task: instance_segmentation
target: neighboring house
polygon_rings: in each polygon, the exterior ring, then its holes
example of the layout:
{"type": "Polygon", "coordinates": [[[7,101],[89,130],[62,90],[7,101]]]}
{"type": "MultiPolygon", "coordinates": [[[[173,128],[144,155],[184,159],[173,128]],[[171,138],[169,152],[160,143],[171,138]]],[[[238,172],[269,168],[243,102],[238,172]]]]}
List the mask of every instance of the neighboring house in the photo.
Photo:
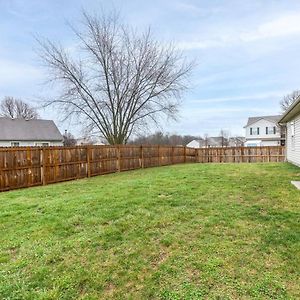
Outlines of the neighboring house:
{"type": "Polygon", "coordinates": [[[55,124],[52,120],[48,120],[34,119],[30,120],[22,119],[14,119],[6,117],[0,117],[0,147],[37,146],[63,146],[63,138],[55,124]]]}
{"type": "Polygon", "coordinates": [[[245,142],[245,137],[230,137],[228,142],[228,146],[231,147],[243,147],[245,142]]]}
{"type": "Polygon", "coordinates": [[[283,117],[280,115],[276,115],[274,116],[264,116],[252,117],[248,118],[247,126],[244,126],[246,133],[246,139],[245,146],[276,146],[285,144],[285,129],[277,123],[283,117]]]}
{"type": "Polygon", "coordinates": [[[209,137],[203,140],[203,147],[224,147],[228,146],[228,139],[220,136],[221,137],[209,137]]]}
{"type": "Polygon", "coordinates": [[[84,137],[76,139],[76,145],[105,145],[99,138],[93,137],[84,137]]]}
{"type": "Polygon", "coordinates": [[[202,143],[203,139],[199,139],[197,140],[193,140],[186,145],[187,147],[194,148],[200,148],[202,147],[202,143]]]}
{"type": "Polygon", "coordinates": [[[189,144],[188,142],[187,147],[196,148],[200,148],[219,147],[224,147],[228,146],[228,139],[224,137],[208,137],[204,139],[192,140],[189,144]]]}
{"type": "Polygon", "coordinates": [[[300,166],[300,96],[290,107],[284,114],[278,122],[286,126],[286,160],[296,165],[300,166]]]}

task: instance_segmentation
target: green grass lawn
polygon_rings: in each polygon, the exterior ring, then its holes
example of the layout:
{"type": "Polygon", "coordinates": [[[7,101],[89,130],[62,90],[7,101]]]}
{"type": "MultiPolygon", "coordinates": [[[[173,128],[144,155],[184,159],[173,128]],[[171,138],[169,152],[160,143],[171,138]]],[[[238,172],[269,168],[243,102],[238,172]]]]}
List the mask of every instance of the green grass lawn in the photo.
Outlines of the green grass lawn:
{"type": "Polygon", "coordinates": [[[58,184],[9,192],[0,194],[0,299],[208,299],[300,299],[300,192],[290,184],[291,180],[300,180],[300,169],[288,164],[190,164],[133,171],[58,184]]]}

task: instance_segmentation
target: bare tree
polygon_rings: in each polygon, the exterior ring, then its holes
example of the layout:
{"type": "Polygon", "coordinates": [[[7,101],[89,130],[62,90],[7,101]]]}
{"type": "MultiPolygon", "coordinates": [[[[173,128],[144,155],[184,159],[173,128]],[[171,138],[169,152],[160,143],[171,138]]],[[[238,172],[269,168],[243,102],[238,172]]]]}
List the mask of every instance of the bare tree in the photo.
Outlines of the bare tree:
{"type": "Polygon", "coordinates": [[[75,146],[76,144],[76,140],[74,136],[69,132],[66,129],[65,132],[63,136],[63,145],[66,146],[75,146]]]}
{"type": "Polygon", "coordinates": [[[229,132],[225,130],[221,129],[220,132],[219,136],[221,137],[221,146],[223,147],[227,147],[229,144],[229,139],[228,141],[229,133],[229,132]]]}
{"type": "Polygon", "coordinates": [[[60,83],[61,93],[57,99],[52,99],[47,102],[48,105],[57,104],[65,119],[74,116],[86,126],[90,132],[97,132],[111,144],[117,144],[126,143],[133,132],[137,132],[146,126],[148,127],[152,124],[158,124],[164,119],[169,118],[176,119],[182,93],[187,87],[187,79],[194,64],[186,61],[183,56],[171,45],[162,44],[154,40],[150,29],[140,34],[131,28],[121,23],[119,17],[113,13],[107,16],[104,15],[100,17],[83,12],[83,28],[79,30],[71,27],[81,46],[81,52],[76,59],[60,46],[48,40],[38,40],[41,47],[39,54],[49,69],[50,79],[60,83]]]}
{"type": "Polygon", "coordinates": [[[284,113],[300,96],[300,90],[296,90],[289,94],[288,94],[281,100],[280,104],[283,111],[284,113]]]}
{"type": "Polygon", "coordinates": [[[5,117],[15,118],[32,119],[37,119],[39,116],[35,108],[32,107],[28,104],[19,99],[16,99],[12,97],[6,97],[1,101],[0,106],[0,116],[5,117]]]}
{"type": "Polygon", "coordinates": [[[207,133],[205,133],[204,136],[203,141],[204,139],[204,147],[207,148],[208,148],[209,144],[208,146],[209,137],[207,133]]]}

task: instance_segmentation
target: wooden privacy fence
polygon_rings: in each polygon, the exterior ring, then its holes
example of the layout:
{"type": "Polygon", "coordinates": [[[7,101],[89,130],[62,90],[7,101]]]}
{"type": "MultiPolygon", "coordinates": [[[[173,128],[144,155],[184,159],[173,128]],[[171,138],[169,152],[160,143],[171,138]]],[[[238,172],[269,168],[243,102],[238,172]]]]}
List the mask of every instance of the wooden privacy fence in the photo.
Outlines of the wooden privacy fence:
{"type": "Polygon", "coordinates": [[[197,149],[198,158],[196,162],[207,163],[239,163],[246,162],[250,163],[261,162],[281,162],[285,161],[285,146],[265,146],[263,147],[235,147],[213,148],[205,148],[197,149]]]}
{"type": "Polygon", "coordinates": [[[284,161],[284,147],[245,147],[223,148],[213,148],[197,149],[178,146],[174,147],[170,146],[152,146],[119,145],[117,146],[87,146],[65,147],[32,147],[0,148],[0,191],[4,191],[19,188],[42,185],[110,173],[149,167],[169,165],[188,162],[210,163],[235,162],[280,162],[284,161]]]}

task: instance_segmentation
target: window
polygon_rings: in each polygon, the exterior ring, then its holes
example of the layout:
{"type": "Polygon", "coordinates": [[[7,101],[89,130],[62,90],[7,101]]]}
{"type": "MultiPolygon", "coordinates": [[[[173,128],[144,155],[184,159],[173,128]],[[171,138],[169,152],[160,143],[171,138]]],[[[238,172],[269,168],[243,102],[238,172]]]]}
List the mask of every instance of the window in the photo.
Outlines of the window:
{"type": "Polygon", "coordinates": [[[276,126],[272,127],[266,127],[266,132],[267,136],[269,134],[276,134],[276,126]]]}
{"type": "Polygon", "coordinates": [[[48,147],[49,146],[49,142],[37,142],[36,141],[35,146],[42,147],[48,147]]]}
{"type": "Polygon", "coordinates": [[[259,127],[255,128],[250,128],[250,135],[259,135],[259,127]]]}
{"type": "Polygon", "coordinates": [[[294,122],[291,122],[291,135],[294,136],[295,134],[295,126],[294,122]]]}
{"type": "Polygon", "coordinates": [[[19,147],[20,146],[20,142],[11,142],[11,147],[19,147]]]}
{"type": "Polygon", "coordinates": [[[293,122],[290,123],[291,129],[291,146],[292,150],[295,150],[295,123],[293,122]]]}

